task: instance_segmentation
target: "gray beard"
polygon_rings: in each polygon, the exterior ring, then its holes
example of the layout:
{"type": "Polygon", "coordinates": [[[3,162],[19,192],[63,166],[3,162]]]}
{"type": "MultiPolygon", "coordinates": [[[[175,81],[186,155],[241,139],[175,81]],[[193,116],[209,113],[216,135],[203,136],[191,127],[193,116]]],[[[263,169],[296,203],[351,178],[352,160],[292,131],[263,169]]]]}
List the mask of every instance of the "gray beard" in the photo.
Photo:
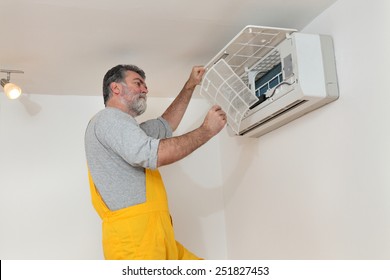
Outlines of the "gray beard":
{"type": "Polygon", "coordinates": [[[131,107],[132,111],[138,116],[142,114],[146,111],[147,105],[146,99],[146,95],[140,95],[136,101],[136,102],[133,103],[131,107]],[[144,97],[141,97],[142,96],[144,97]]]}

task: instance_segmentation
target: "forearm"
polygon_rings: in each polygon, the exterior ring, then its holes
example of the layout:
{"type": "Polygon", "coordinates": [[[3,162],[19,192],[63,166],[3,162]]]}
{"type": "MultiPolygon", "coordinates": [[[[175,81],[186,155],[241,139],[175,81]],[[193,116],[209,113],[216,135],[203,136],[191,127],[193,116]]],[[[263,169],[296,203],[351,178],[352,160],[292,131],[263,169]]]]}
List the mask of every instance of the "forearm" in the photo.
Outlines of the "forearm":
{"type": "Polygon", "coordinates": [[[157,165],[158,167],[170,164],[184,158],[211,139],[214,135],[202,126],[190,132],[180,136],[164,139],[160,140],[158,151],[158,156],[157,165]]]}
{"type": "Polygon", "coordinates": [[[170,125],[173,131],[175,131],[180,123],[182,119],[190,101],[196,85],[192,86],[187,82],[179,94],[163,114],[162,116],[170,125]]]}

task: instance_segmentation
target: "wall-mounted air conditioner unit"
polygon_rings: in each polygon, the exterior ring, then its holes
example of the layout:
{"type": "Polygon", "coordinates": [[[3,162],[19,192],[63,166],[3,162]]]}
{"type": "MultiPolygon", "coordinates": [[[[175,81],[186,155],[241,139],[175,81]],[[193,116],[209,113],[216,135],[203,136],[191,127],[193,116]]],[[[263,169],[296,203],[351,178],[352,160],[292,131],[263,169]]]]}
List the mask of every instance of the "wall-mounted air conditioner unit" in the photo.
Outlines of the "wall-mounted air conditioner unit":
{"type": "Polygon", "coordinates": [[[254,26],[247,26],[222,49],[206,66],[206,73],[203,78],[200,94],[208,99],[211,103],[220,105],[227,114],[229,127],[238,135],[258,137],[275,129],[303,115],[337,99],[339,95],[333,46],[331,36],[312,34],[304,34],[292,29],[288,29],[254,26]]]}

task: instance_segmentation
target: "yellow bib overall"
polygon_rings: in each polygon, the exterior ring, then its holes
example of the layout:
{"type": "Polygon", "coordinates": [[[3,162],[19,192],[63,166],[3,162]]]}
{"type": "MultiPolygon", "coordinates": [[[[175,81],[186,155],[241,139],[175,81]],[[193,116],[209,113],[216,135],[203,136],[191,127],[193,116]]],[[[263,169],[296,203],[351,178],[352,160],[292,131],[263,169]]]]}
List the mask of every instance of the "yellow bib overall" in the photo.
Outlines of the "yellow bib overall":
{"type": "Polygon", "coordinates": [[[162,179],[158,170],[145,169],[146,183],[146,202],[119,210],[111,211],[105,204],[97,190],[90,174],[89,175],[90,188],[93,206],[101,218],[103,223],[102,227],[103,247],[105,259],[164,260],[193,260],[199,258],[185,248],[175,240],[171,217],[169,212],[166,191],[162,179]]]}

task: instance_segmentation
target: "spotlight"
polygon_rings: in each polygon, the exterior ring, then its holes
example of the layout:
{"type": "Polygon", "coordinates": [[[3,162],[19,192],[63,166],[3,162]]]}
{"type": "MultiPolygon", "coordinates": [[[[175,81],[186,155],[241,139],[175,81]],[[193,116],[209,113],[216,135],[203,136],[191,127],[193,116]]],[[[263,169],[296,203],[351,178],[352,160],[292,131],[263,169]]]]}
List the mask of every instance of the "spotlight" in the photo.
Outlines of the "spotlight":
{"type": "Polygon", "coordinates": [[[15,84],[11,83],[10,82],[10,77],[11,73],[24,73],[23,71],[17,70],[8,70],[0,69],[0,72],[7,73],[7,79],[0,79],[1,85],[4,89],[4,93],[6,94],[9,99],[16,99],[21,95],[22,91],[20,87],[15,84]]]}

